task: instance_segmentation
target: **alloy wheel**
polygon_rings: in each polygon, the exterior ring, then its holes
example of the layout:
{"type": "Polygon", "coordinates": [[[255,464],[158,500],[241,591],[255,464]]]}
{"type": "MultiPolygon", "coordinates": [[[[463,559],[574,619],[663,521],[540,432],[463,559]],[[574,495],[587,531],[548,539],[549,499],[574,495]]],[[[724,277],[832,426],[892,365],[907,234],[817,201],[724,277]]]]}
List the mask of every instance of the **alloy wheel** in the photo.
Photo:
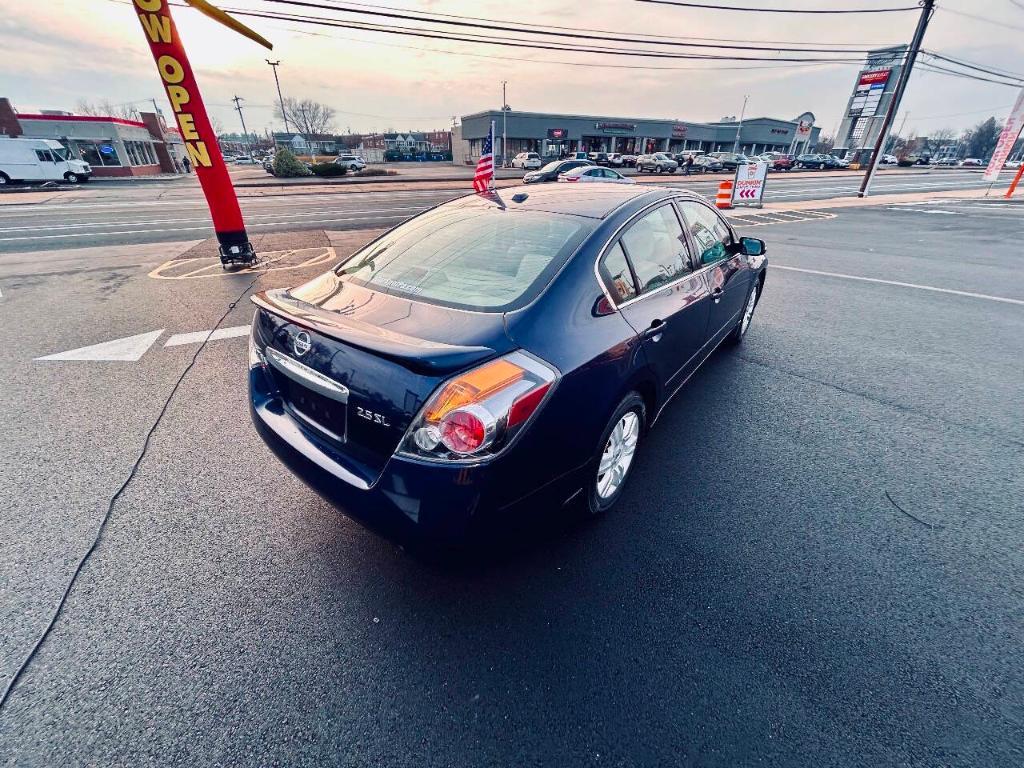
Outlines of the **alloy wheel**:
{"type": "Polygon", "coordinates": [[[597,474],[597,493],[600,498],[607,499],[615,495],[623,484],[633,461],[640,430],[640,421],[636,412],[631,410],[623,414],[609,436],[603,451],[597,474]]]}
{"type": "Polygon", "coordinates": [[[745,334],[751,322],[755,309],[757,297],[757,285],[752,288],[745,307],[743,316],[741,320],[740,331],[741,336],[745,334]]]}

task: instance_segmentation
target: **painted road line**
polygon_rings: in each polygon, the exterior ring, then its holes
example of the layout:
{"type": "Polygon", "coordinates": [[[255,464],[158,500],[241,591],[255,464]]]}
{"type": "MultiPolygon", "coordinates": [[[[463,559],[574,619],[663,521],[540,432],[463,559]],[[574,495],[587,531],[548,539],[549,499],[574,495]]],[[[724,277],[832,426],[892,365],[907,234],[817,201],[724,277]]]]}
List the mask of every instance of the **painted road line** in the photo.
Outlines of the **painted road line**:
{"type": "Polygon", "coordinates": [[[928,214],[955,215],[966,215],[961,212],[951,211],[940,209],[930,209],[912,208],[903,206],[899,207],[887,206],[887,210],[913,212],[928,214]]]}
{"type": "MultiPolygon", "coordinates": [[[[38,235],[7,238],[0,238],[0,242],[7,241],[21,241],[44,240],[75,238],[88,238],[132,234],[169,233],[207,231],[213,231],[212,223],[205,226],[197,226],[174,229],[149,229],[125,230],[110,232],[84,232],[56,235],[38,235]]],[[[361,218],[344,217],[318,220],[311,229],[326,228],[318,225],[330,223],[343,222],[352,223],[364,221],[385,221],[404,220],[411,217],[404,214],[393,214],[395,215],[376,216],[361,218]]],[[[296,222],[265,222],[247,223],[248,228],[276,226],[282,226],[286,224],[295,224],[296,222]]]]}
{"type": "Polygon", "coordinates": [[[145,333],[113,340],[37,358],[40,361],[124,361],[135,362],[139,360],[165,330],[161,329],[145,333]]]}
{"type": "Polygon", "coordinates": [[[163,346],[168,347],[199,343],[209,340],[216,340],[240,337],[248,335],[250,328],[249,324],[234,327],[222,328],[211,331],[210,330],[175,334],[168,339],[163,346]]]}
{"type": "Polygon", "coordinates": [[[219,257],[198,257],[168,260],[147,274],[149,278],[171,280],[217,278],[249,273],[262,273],[306,268],[335,261],[338,255],[332,246],[317,246],[310,248],[268,252],[260,254],[260,260],[253,266],[229,271],[223,270],[219,257]]]}
{"type": "Polygon", "coordinates": [[[873,283],[960,296],[1024,306],[1024,300],[1010,298],[917,284],[853,275],[801,268],[772,263],[770,268],[836,278],[873,283]]]}
{"type": "MultiPolygon", "coordinates": [[[[101,226],[111,227],[130,226],[144,226],[179,223],[183,224],[194,223],[209,223],[209,217],[197,219],[183,219],[179,218],[142,221],[132,220],[121,222],[91,222],[41,227],[37,225],[10,227],[0,227],[0,233],[45,229],[49,231],[56,231],[101,226]]],[[[423,210],[423,206],[416,205],[374,209],[354,209],[343,212],[351,215],[417,211],[423,210]]],[[[316,210],[290,214],[273,211],[267,213],[279,219],[296,219],[317,217],[324,213],[337,213],[335,209],[316,210]]]]}

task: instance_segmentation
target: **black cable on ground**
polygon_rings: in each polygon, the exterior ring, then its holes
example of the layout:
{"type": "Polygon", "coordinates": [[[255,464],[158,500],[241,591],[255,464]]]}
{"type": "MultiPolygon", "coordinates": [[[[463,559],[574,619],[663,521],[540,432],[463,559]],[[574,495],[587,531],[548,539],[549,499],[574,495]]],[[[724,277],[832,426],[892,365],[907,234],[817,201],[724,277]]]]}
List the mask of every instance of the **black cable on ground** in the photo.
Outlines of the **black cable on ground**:
{"type": "Polygon", "coordinates": [[[15,671],[0,696],[0,714],[18,682],[53,629],[82,570],[98,546],[105,528],[111,517],[114,506],[135,477],[140,466],[148,451],[151,439],[162,420],[175,394],[211,338],[213,331],[217,330],[230,313],[253,287],[263,274],[257,274],[236,299],[230,303],[215,325],[207,339],[203,341],[177,379],[145,437],[142,448],[126,478],[110,499],[92,542],[80,559],[52,613],[46,627],[25,658],[15,671]]]}

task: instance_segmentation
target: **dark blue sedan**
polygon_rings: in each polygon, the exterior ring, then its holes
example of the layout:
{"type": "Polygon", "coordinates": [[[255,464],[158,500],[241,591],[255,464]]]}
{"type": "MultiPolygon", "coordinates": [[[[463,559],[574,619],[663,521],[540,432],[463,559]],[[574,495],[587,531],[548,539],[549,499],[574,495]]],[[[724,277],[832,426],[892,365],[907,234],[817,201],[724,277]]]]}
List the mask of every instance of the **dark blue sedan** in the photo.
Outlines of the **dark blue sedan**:
{"type": "Polygon", "coordinates": [[[263,439],[294,473],[352,517],[380,530],[457,539],[491,516],[513,516],[529,507],[580,501],[594,515],[611,508],[622,494],[639,442],[675,393],[722,342],[739,343],[748,329],[765,280],[764,242],[740,236],[704,198],[679,190],[638,185],[526,186],[458,199],[429,210],[386,233],[325,274],[297,288],[258,293],[251,337],[249,381],[252,419],[263,439]]]}

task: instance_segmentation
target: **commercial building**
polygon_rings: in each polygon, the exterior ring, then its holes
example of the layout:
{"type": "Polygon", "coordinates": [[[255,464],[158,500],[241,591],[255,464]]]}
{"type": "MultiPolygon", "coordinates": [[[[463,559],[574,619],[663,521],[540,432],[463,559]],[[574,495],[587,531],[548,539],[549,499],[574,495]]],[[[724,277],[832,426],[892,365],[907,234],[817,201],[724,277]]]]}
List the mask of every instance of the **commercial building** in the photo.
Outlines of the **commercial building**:
{"type": "Polygon", "coordinates": [[[832,153],[841,157],[863,150],[872,151],[876,142],[901,74],[907,47],[903,45],[873,50],[868,53],[864,67],[858,74],[836,137],[832,153]]]}
{"type": "Polygon", "coordinates": [[[727,120],[711,123],[645,118],[628,118],[491,110],[465,116],[453,132],[453,160],[456,164],[475,163],[493,120],[496,128],[496,153],[510,158],[519,152],[533,151],[544,157],[555,157],[578,151],[596,151],[638,154],[653,152],[677,152],[690,150],[708,152],[733,150],[739,129],[739,150],[750,155],[768,151],[801,152],[817,143],[819,128],[814,127],[814,114],[806,113],[792,120],[758,117],[739,121],[727,120]],[[508,147],[502,152],[502,132],[507,135],[508,147]]]}
{"type": "Polygon", "coordinates": [[[7,136],[56,140],[78,157],[90,164],[96,177],[149,175],[180,172],[183,154],[183,144],[179,131],[167,126],[161,115],[154,113],[141,113],[139,121],[103,116],[74,115],[68,112],[52,110],[35,113],[17,113],[7,99],[0,98],[0,132],[7,136]]]}

